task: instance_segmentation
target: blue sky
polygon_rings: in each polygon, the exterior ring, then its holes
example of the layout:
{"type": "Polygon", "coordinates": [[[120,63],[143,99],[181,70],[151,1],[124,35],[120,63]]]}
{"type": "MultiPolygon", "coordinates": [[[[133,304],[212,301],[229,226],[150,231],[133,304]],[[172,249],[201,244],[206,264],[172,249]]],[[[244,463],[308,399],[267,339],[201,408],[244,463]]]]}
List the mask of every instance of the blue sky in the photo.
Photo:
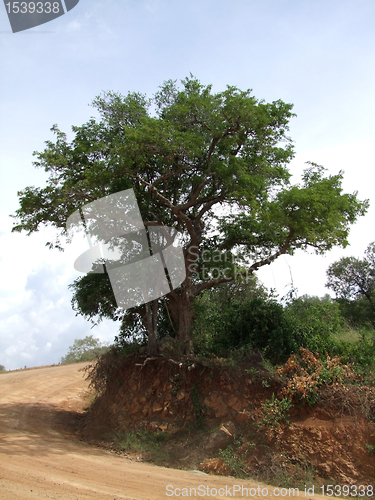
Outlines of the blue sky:
{"type": "Polygon", "coordinates": [[[295,142],[296,156],[290,167],[294,182],[298,181],[307,160],[325,165],[330,173],[345,170],[344,187],[347,192],[358,191],[360,199],[370,198],[370,211],[352,229],[348,249],[335,249],[323,257],[301,252],[292,257],[283,257],[257,274],[267,286],[276,288],[281,295],[290,289],[291,277],[300,294],[325,295],[325,272],[329,264],[344,255],[361,256],[369,243],[375,240],[374,180],[375,154],[375,62],[375,3],[371,0],[189,0],[80,0],[79,4],[65,15],[51,22],[20,33],[12,34],[5,9],[0,9],[0,276],[0,363],[10,369],[58,362],[75,339],[92,333],[105,341],[113,341],[117,326],[109,322],[93,330],[85,320],[75,316],[70,305],[71,295],[67,287],[78,274],[72,269],[77,249],[69,248],[63,254],[43,247],[48,238],[44,231],[32,236],[10,233],[12,222],[8,216],[18,208],[17,191],[29,185],[42,186],[46,175],[32,166],[32,152],[44,149],[44,141],[54,139],[49,129],[55,123],[72,138],[71,126],[84,124],[95,112],[88,104],[103,90],[138,91],[152,95],[163,81],[170,78],[180,80],[192,73],[205,84],[213,84],[213,91],[223,90],[227,84],[253,90],[255,96],[269,101],[280,99],[294,104],[295,117],[290,123],[290,134],[295,142]]]}

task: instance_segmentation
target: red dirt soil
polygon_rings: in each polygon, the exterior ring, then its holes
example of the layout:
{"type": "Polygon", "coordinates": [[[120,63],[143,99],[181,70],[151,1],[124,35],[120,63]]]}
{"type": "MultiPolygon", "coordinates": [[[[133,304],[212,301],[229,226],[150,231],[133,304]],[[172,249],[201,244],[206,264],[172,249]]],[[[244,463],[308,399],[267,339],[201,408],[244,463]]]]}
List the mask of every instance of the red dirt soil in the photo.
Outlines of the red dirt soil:
{"type": "Polygon", "coordinates": [[[253,361],[229,366],[221,363],[195,360],[177,360],[164,357],[149,358],[135,353],[125,358],[113,360],[109,357],[108,379],[104,393],[97,399],[88,414],[83,432],[84,436],[93,442],[105,441],[105,436],[141,429],[160,433],[188,429],[200,420],[205,423],[206,432],[201,432],[198,439],[178,439],[169,445],[174,456],[172,460],[162,463],[173,467],[192,468],[220,474],[230,472],[222,468],[216,456],[220,449],[230,445],[243,460],[246,476],[272,480],[266,469],[274,467],[280,475],[284,474],[291,478],[299,476],[306,466],[314,472],[317,484],[358,485],[375,485],[375,388],[336,384],[322,388],[319,403],[312,406],[294,406],[291,411],[290,425],[260,432],[255,424],[261,422],[262,402],[281,391],[281,383],[270,378],[270,374],[253,361]],[[242,437],[243,445],[236,445],[238,437],[242,437]],[[258,368],[254,377],[254,365],[258,368]]]}
{"type": "MultiPolygon", "coordinates": [[[[83,500],[166,499],[167,484],[175,488],[207,486],[216,489],[241,485],[248,488],[266,487],[253,482],[220,476],[208,476],[200,472],[175,470],[129,460],[105,450],[96,448],[80,441],[79,430],[84,408],[88,406],[91,397],[80,369],[85,364],[72,364],[11,372],[0,375],[0,499],[15,500],[51,498],[61,500],[83,500]]],[[[268,486],[269,495],[256,495],[252,498],[271,498],[274,487],[268,486]]],[[[210,494],[210,498],[226,498],[221,495],[210,494]]],[[[315,495],[315,499],[322,499],[321,495],[315,495]]],[[[247,498],[238,494],[235,498],[247,498]]],[[[299,495],[305,497],[304,492],[299,495]]]]}

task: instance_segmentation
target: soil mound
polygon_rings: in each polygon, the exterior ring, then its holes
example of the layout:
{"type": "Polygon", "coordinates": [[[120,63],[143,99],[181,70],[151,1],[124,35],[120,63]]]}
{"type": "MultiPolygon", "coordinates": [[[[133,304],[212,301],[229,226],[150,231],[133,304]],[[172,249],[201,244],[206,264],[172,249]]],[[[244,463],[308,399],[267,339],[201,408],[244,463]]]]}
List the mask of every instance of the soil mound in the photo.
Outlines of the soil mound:
{"type": "Polygon", "coordinates": [[[114,434],[134,432],[139,430],[170,435],[165,447],[173,450],[173,460],[164,460],[164,466],[199,468],[206,472],[220,474],[234,474],[271,481],[277,474],[301,479],[301,471],[308,471],[317,483],[325,484],[327,480],[335,480],[335,484],[375,484],[375,388],[336,384],[324,387],[320,392],[318,402],[311,406],[295,406],[290,410],[289,425],[280,422],[276,425],[262,425],[266,416],[269,423],[273,410],[272,405],[263,406],[272,396],[281,394],[281,383],[271,377],[269,372],[262,367],[260,356],[237,364],[222,360],[174,359],[162,356],[149,358],[137,352],[127,357],[101,366],[97,373],[101,373],[104,381],[102,394],[97,397],[86,416],[84,437],[92,442],[113,440],[114,434]],[[180,445],[183,450],[179,454],[177,449],[180,445]]]}
{"type": "Polygon", "coordinates": [[[255,378],[246,373],[246,366],[254,370],[255,360],[235,366],[225,366],[219,358],[216,363],[185,359],[177,360],[164,357],[149,358],[138,353],[125,358],[111,369],[103,394],[96,399],[88,415],[86,432],[88,437],[92,434],[98,436],[109,430],[117,432],[139,428],[147,430],[173,432],[204,421],[208,428],[229,420],[238,423],[247,421],[262,401],[279,389],[279,385],[270,380],[269,373],[259,366],[255,378]]]}

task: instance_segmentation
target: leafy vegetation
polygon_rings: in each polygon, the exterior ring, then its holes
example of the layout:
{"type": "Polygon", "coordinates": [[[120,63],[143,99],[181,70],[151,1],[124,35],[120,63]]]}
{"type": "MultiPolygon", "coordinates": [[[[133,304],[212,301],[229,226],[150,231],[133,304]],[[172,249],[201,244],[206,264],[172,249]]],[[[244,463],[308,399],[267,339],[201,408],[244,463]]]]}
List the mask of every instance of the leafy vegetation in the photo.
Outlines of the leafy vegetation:
{"type": "Polygon", "coordinates": [[[247,450],[243,453],[241,455],[236,451],[235,446],[238,448],[240,446],[240,442],[236,442],[234,447],[232,444],[228,446],[224,449],[219,450],[218,456],[223,460],[225,466],[230,470],[232,475],[239,478],[247,478],[246,470],[246,466],[244,460],[247,454],[247,450]]]}
{"type": "Polygon", "coordinates": [[[276,371],[276,375],[280,377],[283,382],[282,394],[290,401],[294,400],[305,402],[310,405],[317,401],[319,388],[324,385],[329,385],[341,383],[345,380],[355,380],[359,378],[354,372],[352,366],[343,364],[343,358],[336,357],[332,358],[327,354],[322,360],[317,352],[315,356],[310,350],[300,347],[300,356],[292,355],[283,366],[276,371]]]}
{"type": "MultiPolygon", "coordinates": [[[[238,358],[257,352],[272,364],[283,363],[293,354],[298,355],[301,347],[319,355],[323,360],[327,354],[333,358],[342,356],[345,363],[352,363],[357,373],[361,375],[366,382],[373,383],[375,370],[375,331],[369,319],[369,311],[364,315],[363,307],[369,307],[364,302],[363,297],[355,295],[350,299],[333,299],[328,295],[321,298],[307,295],[297,298],[292,295],[283,304],[252,275],[247,278],[222,284],[215,288],[204,290],[196,299],[194,304],[193,345],[195,354],[201,357],[238,358]]],[[[147,343],[147,336],[135,320],[138,316],[129,314],[126,320],[122,322],[122,329],[115,340],[116,347],[122,354],[130,353],[147,343]]],[[[159,337],[175,336],[164,300],[159,309],[159,337]]],[[[93,287],[95,294],[101,289],[93,287]]]]}
{"type": "Polygon", "coordinates": [[[366,248],[364,259],[360,259],[353,257],[347,257],[343,258],[329,266],[327,273],[328,278],[326,286],[334,291],[343,315],[352,325],[357,326],[368,324],[375,327],[375,241],[366,248]]]}
{"type": "Polygon", "coordinates": [[[109,350],[109,346],[101,343],[98,339],[93,337],[93,335],[89,335],[82,339],[76,339],[73,344],[69,347],[66,355],[61,358],[61,364],[75,363],[80,362],[87,361],[91,361],[98,358],[109,350]]]}
{"type": "Polygon", "coordinates": [[[247,283],[225,284],[218,289],[205,292],[196,300],[196,316],[193,332],[194,345],[196,352],[221,356],[231,356],[234,352],[246,354],[257,350],[273,363],[282,363],[293,353],[299,352],[300,346],[322,354],[326,351],[333,352],[339,348],[333,336],[343,334],[345,327],[345,320],[341,314],[339,305],[327,296],[323,298],[305,296],[291,300],[284,306],[278,302],[272,293],[268,293],[254,278],[247,283]]]}
{"type": "Polygon", "coordinates": [[[285,424],[289,425],[289,411],[292,405],[290,399],[285,397],[281,399],[277,399],[273,393],[270,399],[261,404],[262,408],[261,417],[261,421],[259,425],[260,428],[272,428],[280,426],[280,424],[285,424]]]}

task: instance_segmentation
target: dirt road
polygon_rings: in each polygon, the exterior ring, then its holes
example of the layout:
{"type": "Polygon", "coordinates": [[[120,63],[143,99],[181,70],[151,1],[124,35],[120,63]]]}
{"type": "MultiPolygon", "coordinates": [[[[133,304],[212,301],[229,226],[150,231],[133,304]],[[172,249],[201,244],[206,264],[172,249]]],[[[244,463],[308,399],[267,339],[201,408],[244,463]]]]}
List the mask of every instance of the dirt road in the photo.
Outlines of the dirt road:
{"type": "MultiPolygon", "coordinates": [[[[77,371],[85,364],[74,364],[10,372],[0,375],[0,499],[12,500],[25,499],[91,500],[156,499],[175,498],[179,496],[194,498],[270,498],[278,495],[284,497],[286,492],[274,491],[273,487],[225,477],[209,476],[199,472],[190,472],[163,468],[126,459],[82,442],[67,423],[74,419],[74,412],[82,410],[88,404],[89,394],[82,372],[77,371]],[[257,488],[247,492],[240,489],[245,488],[257,488]]],[[[302,490],[298,497],[308,498],[302,490]]]]}

